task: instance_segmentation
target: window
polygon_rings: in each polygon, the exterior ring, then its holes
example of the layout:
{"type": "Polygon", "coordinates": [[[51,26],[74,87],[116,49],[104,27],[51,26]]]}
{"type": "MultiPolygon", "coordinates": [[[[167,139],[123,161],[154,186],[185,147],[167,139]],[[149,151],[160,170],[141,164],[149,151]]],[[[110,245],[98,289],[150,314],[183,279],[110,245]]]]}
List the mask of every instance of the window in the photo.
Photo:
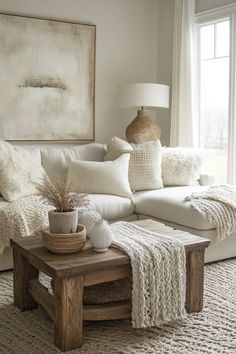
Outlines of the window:
{"type": "Polygon", "coordinates": [[[199,80],[198,86],[199,90],[199,120],[198,143],[200,148],[208,149],[209,153],[207,158],[208,163],[207,170],[215,175],[218,183],[223,183],[228,181],[228,158],[229,136],[228,132],[229,128],[229,93],[230,47],[230,19],[224,19],[213,22],[215,23],[202,24],[198,26],[198,34],[199,44],[198,48],[199,80]]]}

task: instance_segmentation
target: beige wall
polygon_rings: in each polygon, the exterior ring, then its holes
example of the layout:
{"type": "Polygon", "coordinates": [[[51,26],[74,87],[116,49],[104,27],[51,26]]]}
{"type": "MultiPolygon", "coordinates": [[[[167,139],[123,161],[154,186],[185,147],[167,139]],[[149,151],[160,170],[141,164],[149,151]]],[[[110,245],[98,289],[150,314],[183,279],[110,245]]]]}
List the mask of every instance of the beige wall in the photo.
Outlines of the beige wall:
{"type": "MultiPolygon", "coordinates": [[[[109,137],[113,135],[123,136],[125,128],[135,115],[136,112],[132,110],[121,110],[118,105],[118,88],[119,84],[129,82],[156,82],[157,76],[157,67],[156,63],[157,55],[157,38],[158,0],[0,0],[0,12],[7,12],[15,14],[38,16],[82,22],[97,24],[96,82],[96,104],[95,109],[96,137],[96,141],[101,142],[106,142],[109,137]]],[[[157,114],[152,113],[153,117],[157,114]]]]}
{"type": "MultiPolygon", "coordinates": [[[[160,82],[171,86],[172,76],[173,32],[174,10],[174,0],[19,0],[0,0],[0,12],[7,12],[15,14],[28,15],[93,23],[97,25],[96,89],[95,121],[96,141],[105,143],[109,137],[113,135],[124,137],[124,129],[137,113],[133,110],[120,110],[118,103],[118,84],[129,82],[160,82]]],[[[149,113],[159,123],[162,129],[162,145],[168,145],[170,134],[170,109],[160,109],[149,113]]],[[[196,11],[202,11],[234,2],[230,0],[196,0],[196,11]]]]}
{"type": "Polygon", "coordinates": [[[208,10],[222,6],[230,4],[236,2],[236,0],[235,1],[233,0],[196,0],[196,6],[195,4],[196,10],[196,12],[200,12],[208,10]]]}

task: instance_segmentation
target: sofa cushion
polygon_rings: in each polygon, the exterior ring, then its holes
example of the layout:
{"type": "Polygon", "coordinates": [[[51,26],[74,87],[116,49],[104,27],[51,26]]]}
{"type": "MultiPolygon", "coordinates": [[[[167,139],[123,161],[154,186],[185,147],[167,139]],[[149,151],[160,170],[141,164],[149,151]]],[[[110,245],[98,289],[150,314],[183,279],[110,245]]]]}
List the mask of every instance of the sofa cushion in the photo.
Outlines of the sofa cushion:
{"type": "Polygon", "coordinates": [[[33,151],[16,146],[4,141],[0,140],[0,187],[1,195],[9,202],[14,201],[21,197],[26,196],[38,194],[37,183],[39,183],[45,173],[44,169],[42,167],[39,159],[37,159],[37,150],[33,151]]]}
{"type": "Polygon", "coordinates": [[[132,194],[129,183],[128,175],[130,154],[124,154],[113,161],[98,162],[94,161],[72,161],[69,167],[68,174],[68,184],[70,192],[81,193],[91,193],[97,194],[97,193],[117,195],[123,197],[131,198],[132,194]]]}
{"type": "Polygon", "coordinates": [[[107,153],[104,160],[113,160],[125,153],[130,153],[129,174],[129,180],[132,191],[155,189],[164,187],[161,176],[161,155],[162,151],[161,144],[159,140],[148,142],[140,144],[131,144],[117,137],[112,137],[107,145],[107,153]]]}
{"type": "Polygon", "coordinates": [[[154,217],[163,220],[170,221],[177,224],[201,230],[207,230],[214,229],[215,225],[207,220],[207,218],[202,215],[192,208],[190,202],[185,202],[185,197],[189,196],[192,192],[196,192],[208,188],[201,186],[189,186],[185,187],[165,187],[165,188],[153,191],[143,191],[134,193],[135,207],[135,211],[136,213],[154,217]]]}
{"type": "Polygon", "coordinates": [[[92,208],[99,212],[105,220],[112,221],[118,219],[124,218],[130,215],[134,212],[134,207],[133,203],[130,199],[122,197],[112,195],[102,194],[89,194],[89,200],[90,198],[92,208]]]}
{"type": "Polygon", "coordinates": [[[198,181],[200,177],[200,171],[203,164],[203,157],[204,155],[202,150],[189,148],[176,147],[174,148],[163,148],[162,155],[162,174],[163,182],[164,186],[190,186],[199,185],[198,181]]]}
{"type": "Polygon", "coordinates": [[[102,161],[104,161],[104,156],[106,152],[105,145],[96,143],[90,143],[92,144],[87,144],[79,146],[73,147],[65,147],[67,148],[59,147],[50,147],[41,149],[41,156],[42,164],[50,178],[55,178],[59,176],[65,178],[67,174],[69,165],[72,160],[102,161]]]}

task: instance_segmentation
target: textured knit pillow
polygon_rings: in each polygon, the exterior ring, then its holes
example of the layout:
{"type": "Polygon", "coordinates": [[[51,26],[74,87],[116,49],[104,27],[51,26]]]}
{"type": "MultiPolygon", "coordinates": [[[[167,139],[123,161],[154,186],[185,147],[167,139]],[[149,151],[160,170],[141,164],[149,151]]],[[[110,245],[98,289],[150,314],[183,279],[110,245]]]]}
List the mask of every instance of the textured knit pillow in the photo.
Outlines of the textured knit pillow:
{"type": "Polygon", "coordinates": [[[113,161],[100,162],[90,161],[72,161],[69,167],[68,176],[68,182],[69,188],[71,192],[82,192],[96,194],[111,194],[120,196],[130,198],[132,194],[129,183],[128,176],[128,171],[130,155],[129,154],[125,154],[113,161]]]}
{"type": "Polygon", "coordinates": [[[124,153],[130,153],[129,174],[129,179],[131,188],[133,191],[162,188],[163,184],[161,174],[161,158],[162,148],[159,140],[154,141],[140,144],[129,144],[128,142],[116,137],[112,137],[107,146],[107,153],[104,160],[113,160],[119,156],[124,153]]]}
{"type": "Polygon", "coordinates": [[[198,181],[200,177],[200,173],[203,162],[203,151],[189,148],[183,148],[177,147],[175,148],[163,148],[162,157],[162,175],[164,186],[176,186],[199,185],[198,181]]]}
{"type": "Polygon", "coordinates": [[[40,163],[35,161],[29,151],[25,149],[14,146],[4,141],[0,141],[0,187],[1,195],[9,202],[16,200],[21,197],[31,195],[38,194],[36,183],[39,183],[42,177],[45,172],[40,163]]]}

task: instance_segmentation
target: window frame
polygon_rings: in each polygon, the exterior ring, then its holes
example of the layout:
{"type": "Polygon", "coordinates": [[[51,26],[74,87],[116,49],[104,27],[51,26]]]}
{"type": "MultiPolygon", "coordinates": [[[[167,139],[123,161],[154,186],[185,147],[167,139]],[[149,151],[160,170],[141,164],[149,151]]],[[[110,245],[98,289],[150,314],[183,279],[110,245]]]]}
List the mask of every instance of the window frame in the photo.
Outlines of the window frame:
{"type": "Polygon", "coordinates": [[[226,20],[230,20],[230,35],[229,58],[229,91],[228,114],[228,159],[227,164],[228,168],[227,175],[227,182],[236,185],[236,4],[231,4],[225,6],[199,13],[195,15],[194,37],[194,55],[195,61],[194,65],[196,78],[195,83],[195,100],[196,118],[197,122],[195,123],[197,138],[200,134],[199,126],[200,124],[200,109],[199,105],[200,101],[200,50],[200,45],[199,26],[214,24],[226,20]]]}

